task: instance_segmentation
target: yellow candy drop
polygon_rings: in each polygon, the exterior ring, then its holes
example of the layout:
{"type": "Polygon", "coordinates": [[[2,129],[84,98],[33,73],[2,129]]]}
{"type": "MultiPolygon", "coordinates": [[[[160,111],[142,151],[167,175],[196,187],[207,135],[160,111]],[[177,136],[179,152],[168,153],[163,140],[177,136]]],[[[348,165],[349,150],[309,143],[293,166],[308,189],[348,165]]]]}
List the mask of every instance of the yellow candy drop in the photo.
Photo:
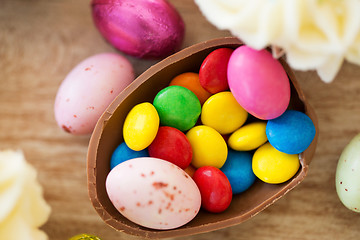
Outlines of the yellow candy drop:
{"type": "Polygon", "coordinates": [[[279,151],[269,144],[271,143],[267,143],[257,149],[253,156],[252,168],[254,173],[258,178],[267,183],[275,184],[282,183],[288,180],[295,175],[299,168],[300,164],[298,154],[287,154],[279,151]]]}
{"type": "Polygon", "coordinates": [[[101,240],[101,239],[95,236],[87,234],[81,234],[74,236],[69,239],[70,240],[101,240]]]}
{"type": "Polygon", "coordinates": [[[129,148],[135,151],[139,151],[144,149],[150,145],[156,136],[159,126],[160,119],[158,114],[154,106],[150,103],[144,102],[133,107],[126,117],[123,127],[123,136],[125,142],[129,148]]]}
{"type": "Polygon", "coordinates": [[[227,134],[231,133],[240,127],[244,124],[248,116],[248,114],[241,106],[236,100],[231,92],[225,91],[227,92],[222,92],[212,95],[204,104],[202,109],[201,118],[202,123],[213,128],[221,134],[227,134]]]}
{"type": "Polygon", "coordinates": [[[240,128],[231,134],[228,140],[229,147],[237,151],[248,151],[253,150],[259,147],[266,142],[267,142],[266,129],[266,122],[254,122],[245,125],[240,128]]]}
{"type": "Polygon", "coordinates": [[[211,166],[221,168],[224,164],[226,160],[228,151],[226,142],[220,134],[214,129],[208,126],[200,125],[193,128],[188,131],[186,135],[191,145],[193,150],[193,154],[192,165],[197,168],[204,166],[211,166]]]}

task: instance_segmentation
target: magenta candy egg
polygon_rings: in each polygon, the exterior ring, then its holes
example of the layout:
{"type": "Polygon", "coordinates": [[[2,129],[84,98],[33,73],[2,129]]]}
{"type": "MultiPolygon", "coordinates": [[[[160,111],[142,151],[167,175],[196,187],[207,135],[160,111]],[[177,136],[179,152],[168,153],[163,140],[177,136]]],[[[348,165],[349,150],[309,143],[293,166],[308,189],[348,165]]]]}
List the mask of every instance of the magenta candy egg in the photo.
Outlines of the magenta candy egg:
{"type": "Polygon", "coordinates": [[[256,50],[244,45],[236,49],[231,56],[228,65],[228,81],[230,89],[236,99],[243,108],[252,115],[263,120],[273,119],[279,117],[288,107],[290,99],[290,85],[288,77],[284,69],[279,61],[273,58],[271,53],[265,50],[256,50]]]}
{"type": "Polygon", "coordinates": [[[224,91],[229,89],[227,75],[228,62],[231,55],[234,50],[229,48],[219,48],[210,53],[203,61],[199,71],[199,79],[200,83],[204,89],[213,94],[224,91]]]}
{"type": "Polygon", "coordinates": [[[99,118],[105,110],[118,94],[130,84],[134,79],[134,72],[131,63],[124,57],[118,54],[112,53],[102,53],[90,57],[84,60],[72,69],[63,81],[60,86],[57,93],[54,108],[55,116],[58,126],[67,132],[76,135],[80,135],[91,134],[99,118]]]}
{"type": "Polygon", "coordinates": [[[169,161],[183,169],[187,168],[191,162],[193,153],[192,148],[189,141],[184,133],[179,130],[175,128],[166,126],[160,127],[154,140],[148,148],[149,155],[152,157],[158,158],[169,161]]]}
{"type": "Polygon", "coordinates": [[[182,18],[173,6],[165,0],[92,0],[92,13],[95,25],[105,39],[117,49],[127,54],[141,58],[160,58],[165,57],[175,52],[180,49],[184,36],[184,24],[182,18]]]}
{"type": "Polygon", "coordinates": [[[131,221],[145,227],[156,229],[171,229],[179,227],[189,222],[196,216],[199,211],[201,203],[201,196],[198,187],[190,176],[183,170],[177,166],[167,161],[155,158],[147,157],[131,159],[121,163],[111,170],[106,179],[106,188],[108,196],[115,207],[122,215],[131,221]]]}
{"type": "Polygon", "coordinates": [[[194,174],[193,178],[199,189],[201,194],[202,203],[202,207],[207,211],[217,213],[225,211],[229,206],[232,200],[232,192],[231,185],[228,179],[224,173],[216,167],[208,166],[204,166],[197,169],[194,174]]]}

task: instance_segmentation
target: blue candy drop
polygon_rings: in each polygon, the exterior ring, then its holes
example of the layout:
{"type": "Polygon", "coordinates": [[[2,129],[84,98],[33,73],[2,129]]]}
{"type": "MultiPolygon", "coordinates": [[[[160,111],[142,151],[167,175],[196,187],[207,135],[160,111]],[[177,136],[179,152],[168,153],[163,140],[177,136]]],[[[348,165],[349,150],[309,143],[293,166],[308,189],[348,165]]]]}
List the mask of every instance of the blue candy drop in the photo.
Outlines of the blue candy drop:
{"type": "Polygon", "coordinates": [[[127,160],[140,157],[149,157],[149,154],[147,149],[146,149],[139,151],[135,151],[131,149],[127,146],[125,142],[123,142],[115,149],[111,157],[110,164],[110,168],[112,169],[119,164],[127,160]]]}
{"type": "Polygon", "coordinates": [[[233,194],[237,194],[243,192],[249,188],[254,182],[256,178],[255,174],[253,173],[252,166],[252,155],[248,152],[236,151],[229,148],[227,159],[223,166],[220,170],[226,175],[231,185],[232,190],[233,194]]]}
{"type": "Polygon", "coordinates": [[[306,114],[299,111],[293,110],[288,110],[279,117],[268,121],[266,128],[266,133],[268,140],[273,147],[279,151],[289,154],[298,154],[302,152],[307,149],[313,140],[315,136],[316,132],[315,127],[312,121],[306,114]]]}

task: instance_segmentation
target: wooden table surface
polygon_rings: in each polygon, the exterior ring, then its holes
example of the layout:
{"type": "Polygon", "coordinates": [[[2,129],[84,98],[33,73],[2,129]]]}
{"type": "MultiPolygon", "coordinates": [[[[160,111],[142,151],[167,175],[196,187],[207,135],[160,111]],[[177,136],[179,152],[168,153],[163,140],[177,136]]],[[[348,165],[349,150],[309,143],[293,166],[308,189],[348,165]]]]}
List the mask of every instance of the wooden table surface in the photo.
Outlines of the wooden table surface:
{"type": "MultiPolygon", "coordinates": [[[[89,136],[73,136],[64,132],[56,125],[53,108],[56,92],[61,82],[72,68],[83,59],[100,52],[117,52],[100,35],[92,21],[89,1],[81,0],[0,0],[0,148],[22,149],[27,159],[38,171],[38,178],[44,189],[44,197],[53,209],[49,220],[42,228],[48,235],[50,240],[62,240],[79,233],[90,233],[100,236],[103,240],[134,239],[138,238],[117,232],[105,224],[96,213],[88,198],[86,178],[86,158],[89,136]]],[[[346,209],[338,199],[334,184],[337,162],[344,147],[360,130],[360,67],[346,62],[336,78],[331,84],[324,84],[313,71],[295,73],[309,101],[315,109],[319,119],[320,133],[317,150],[310,167],[308,175],[301,184],[278,201],[253,218],[242,224],[208,233],[182,238],[183,239],[254,239],[258,240],[283,239],[359,239],[360,229],[360,215],[346,209]]],[[[186,34],[183,47],[209,39],[231,35],[227,32],[218,30],[206,21],[192,0],[172,1],[186,23],[186,34]]],[[[128,57],[134,65],[137,76],[156,62],[128,57]]]]}

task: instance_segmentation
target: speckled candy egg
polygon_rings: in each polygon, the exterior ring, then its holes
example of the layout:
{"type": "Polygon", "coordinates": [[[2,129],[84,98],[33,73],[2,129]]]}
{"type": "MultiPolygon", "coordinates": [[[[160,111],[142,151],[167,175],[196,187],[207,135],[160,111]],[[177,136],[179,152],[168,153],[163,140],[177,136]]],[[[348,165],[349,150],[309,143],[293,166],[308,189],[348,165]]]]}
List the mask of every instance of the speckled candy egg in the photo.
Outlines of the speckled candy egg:
{"type": "Polygon", "coordinates": [[[88,58],[81,62],[70,72],[61,84],[57,92],[54,109],[56,122],[61,128],[67,132],[77,135],[91,134],[100,116],[117,95],[134,80],[134,72],[131,64],[126,58],[120,55],[112,53],[102,53],[88,58]]]}
{"type": "Polygon", "coordinates": [[[179,227],[191,221],[197,214],[200,208],[201,202],[201,197],[199,189],[193,180],[187,173],[177,166],[167,161],[150,157],[148,158],[137,158],[126,161],[116,166],[108,175],[106,181],[106,189],[110,199],[114,206],[123,216],[136,223],[142,226],[154,229],[171,229],[179,227]]]}
{"type": "Polygon", "coordinates": [[[338,162],[336,173],[336,190],[339,198],[344,205],[349,209],[356,212],[360,213],[360,134],[359,134],[353,138],[343,151],[338,162]]]}
{"type": "Polygon", "coordinates": [[[228,81],[230,89],[236,99],[247,112],[260,119],[266,120],[278,117],[287,109],[290,99],[290,84],[287,75],[280,62],[272,57],[271,53],[265,50],[256,50],[244,45],[236,49],[231,56],[228,65],[228,81]]]}

